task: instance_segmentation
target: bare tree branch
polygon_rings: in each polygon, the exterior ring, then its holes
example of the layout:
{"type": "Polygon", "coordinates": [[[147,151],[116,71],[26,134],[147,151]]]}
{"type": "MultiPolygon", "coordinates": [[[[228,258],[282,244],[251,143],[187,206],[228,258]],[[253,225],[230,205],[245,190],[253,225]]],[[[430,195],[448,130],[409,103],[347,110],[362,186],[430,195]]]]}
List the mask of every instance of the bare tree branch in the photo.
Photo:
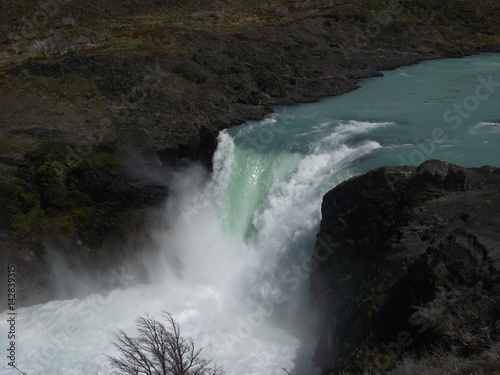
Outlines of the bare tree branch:
{"type": "Polygon", "coordinates": [[[200,357],[201,349],[197,349],[192,338],[184,338],[181,334],[180,325],[175,321],[170,313],[164,312],[165,323],[160,322],[149,316],[139,317],[136,321],[138,337],[131,337],[121,330],[117,333],[117,341],[115,345],[120,354],[116,357],[108,357],[112,365],[125,375],[224,375],[226,371],[209,361],[200,357]]]}
{"type": "Polygon", "coordinates": [[[291,369],[282,367],[280,368],[288,375],[296,375],[297,373],[295,369],[291,369]]]}

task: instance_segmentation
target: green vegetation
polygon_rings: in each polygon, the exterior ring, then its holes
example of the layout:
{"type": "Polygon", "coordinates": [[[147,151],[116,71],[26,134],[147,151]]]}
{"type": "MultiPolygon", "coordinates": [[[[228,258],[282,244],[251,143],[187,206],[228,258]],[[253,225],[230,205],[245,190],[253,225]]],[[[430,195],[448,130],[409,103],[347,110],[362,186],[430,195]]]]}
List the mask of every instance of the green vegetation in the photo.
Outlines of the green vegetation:
{"type": "Polygon", "coordinates": [[[68,199],[68,193],[66,183],[67,178],[64,165],[56,161],[49,161],[40,166],[36,171],[40,193],[43,204],[46,209],[60,210],[68,207],[69,204],[68,199]]]}
{"type": "Polygon", "coordinates": [[[179,74],[180,74],[190,81],[199,84],[206,82],[206,76],[201,73],[194,68],[191,64],[187,62],[183,62],[172,67],[172,72],[179,74]]]}
{"type": "Polygon", "coordinates": [[[82,153],[78,155],[78,150],[83,150],[80,145],[67,142],[54,141],[43,143],[35,149],[27,153],[26,157],[32,164],[35,175],[35,183],[31,191],[25,191],[15,184],[6,182],[0,183],[0,209],[7,213],[0,222],[0,229],[8,229],[11,234],[11,238],[16,244],[32,246],[39,240],[39,235],[48,234],[55,237],[73,237],[77,235],[84,236],[93,244],[91,231],[95,222],[95,208],[96,203],[88,194],[81,190],[79,177],[84,170],[96,168],[103,170],[111,170],[119,165],[121,156],[121,148],[116,144],[105,144],[93,146],[88,154],[82,153]]]}
{"type": "Polygon", "coordinates": [[[281,84],[278,76],[264,69],[260,69],[256,76],[256,82],[259,88],[263,91],[270,94],[278,94],[281,89],[281,84]]]}
{"type": "Polygon", "coordinates": [[[7,215],[12,215],[20,212],[20,208],[21,204],[20,197],[22,191],[17,185],[7,182],[0,182],[0,211],[8,214],[3,216],[4,221],[7,215]]]}
{"type": "Polygon", "coordinates": [[[374,10],[379,11],[384,10],[388,10],[395,5],[395,2],[391,0],[362,0],[361,3],[363,6],[370,10],[374,10]]]}
{"type": "Polygon", "coordinates": [[[68,154],[68,149],[71,143],[59,141],[51,141],[40,144],[40,146],[26,154],[26,158],[30,160],[33,164],[35,168],[38,168],[47,162],[58,162],[61,166],[63,172],[64,170],[63,163],[64,165],[65,161],[68,154]]]}
{"type": "Polygon", "coordinates": [[[374,315],[378,313],[385,304],[388,299],[384,289],[384,285],[381,283],[376,286],[369,287],[367,292],[363,300],[363,307],[364,311],[363,312],[366,319],[370,320],[374,315]]]}

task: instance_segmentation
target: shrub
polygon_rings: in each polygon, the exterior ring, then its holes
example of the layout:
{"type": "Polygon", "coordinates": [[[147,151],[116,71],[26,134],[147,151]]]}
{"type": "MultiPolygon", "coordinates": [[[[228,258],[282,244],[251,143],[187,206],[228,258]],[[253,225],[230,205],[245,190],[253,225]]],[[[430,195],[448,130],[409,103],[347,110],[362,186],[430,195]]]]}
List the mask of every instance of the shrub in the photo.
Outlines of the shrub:
{"type": "Polygon", "coordinates": [[[206,82],[206,76],[196,70],[187,62],[184,62],[177,65],[176,65],[172,68],[172,72],[183,75],[184,77],[190,81],[200,84],[206,82]]]}
{"type": "Polygon", "coordinates": [[[64,17],[62,20],[62,24],[66,26],[73,27],[77,25],[77,20],[75,18],[69,17],[64,17]]]}
{"type": "Polygon", "coordinates": [[[281,83],[276,75],[264,69],[257,72],[255,81],[258,87],[263,91],[271,95],[277,95],[281,90],[281,83]]]}
{"type": "Polygon", "coordinates": [[[68,193],[66,183],[66,173],[63,165],[56,161],[48,161],[37,169],[37,178],[40,186],[42,202],[45,207],[49,208],[62,209],[68,207],[68,193]]]}
{"type": "Polygon", "coordinates": [[[57,161],[61,163],[64,163],[68,154],[68,147],[70,144],[66,142],[56,141],[51,141],[43,143],[35,149],[29,152],[25,155],[27,159],[33,162],[34,166],[37,168],[43,164],[48,161],[57,161]]]}
{"type": "Polygon", "coordinates": [[[441,289],[434,300],[424,307],[418,309],[417,316],[419,320],[434,331],[440,339],[454,349],[456,353],[463,355],[470,355],[478,353],[489,347],[495,342],[500,341],[500,327],[497,320],[499,297],[492,295],[479,285],[475,288],[469,288],[462,290],[451,290],[441,289]]]}
{"type": "Polygon", "coordinates": [[[38,53],[45,55],[50,54],[60,55],[68,48],[68,44],[66,40],[58,34],[55,34],[45,39],[36,40],[31,43],[28,47],[29,52],[38,53]]]}

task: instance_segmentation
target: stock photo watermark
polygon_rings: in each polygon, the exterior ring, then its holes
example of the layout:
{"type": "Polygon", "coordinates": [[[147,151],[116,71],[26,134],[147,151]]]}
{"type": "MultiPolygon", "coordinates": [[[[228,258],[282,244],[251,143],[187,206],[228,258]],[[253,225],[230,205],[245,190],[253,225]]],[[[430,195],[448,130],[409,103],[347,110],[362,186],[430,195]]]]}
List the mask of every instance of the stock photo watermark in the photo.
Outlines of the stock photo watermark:
{"type": "MultiPolygon", "coordinates": [[[[417,148],[413,150],[407,155],[400,154],[396,157],[399,161],[399,166],[409,165],[414,166],[418,166],[433,155],[439,147],[439,144],[449,139],[449,134],[453,131],[458,130],[463,124],[464,120],[470,118],[471,114],[480,108],[481,103],[491,98],[500,86],[500,81],[490,73],[487,77],[481,75],[477,77],[478,84],[473,94],[467,96],[460,101],[455,103],[443,113],[442,118],[443,122],[452,125],[446,128],[440,127],[435,127],[431,132],[430,137],[421,142],[416,142],[417,148]]],[[[404,178],[404,176],[392,176],[386,175],[386,180],[393,188],[396,183],[404,178]]]]}
{"type": "Polygon", "coordinates": [[[491,73],[487,78],[480,76],[478,78],[479,84],[474,91],[474,95],[470,95],[463,99],[461,103],[454,103],[453,108],[445,111],[443,115],[443,121],[449,124],[452,123],[451,129],[455,130],[459,129],[463,122],[463,119],[469,118],[472,112],[476,111],[480,106],[481,102],[488,100],[500,85],[500,81],[493,81],[494,77],[491,73]]]}
{"type": "Polygon", "coordinates": [[[340,245],[332,242],[330,237],[325,240],[318,238],[312,255],[305,256],[300,262],[296,262],[280,275],[280,279],[287,288],[286,292],[280,291],[263,300],[250,294],[247,299],[248,304],[255,305],[251,300],[256,299],[257,303],[254,309],[243,317],[238,320],[238,324],[235,334],[231,338],[233,342],[240,343],[252,336],[256,329],[264,324],[267,318],[271,317],[279,306],[285,304],[288,300],[287,293],[296,292],[304,282],[308,281],[312,273],[316,271],[321,263],[333,257],[336,250],[340,245]]]}
{"type": "Polygon", "coordinates": [[[7,345],[8,343],[7,354],[8,366],[15,369],[16,367],[16,319],[17,315],[16,308],[16,265],[7,265],[7,320],[8,326],[7,337],[7,345]]]}
{"type": "MultiPolygon", "coordinates": [[[[59,179],[63,179],[68,171],[77,167],[83,162],[84,158],[88,156],[105,141],[106,137],[116,131],[114,124],[121,119],[113,121],[109,118],[104,118],[98,121],[97,129],[90,133],[82,134],[82,139],[74,145],[67,145],[66,148],[67,153],[63,165],[57,166],[55,171],[58,175],[59,179]]],[[[159,83],[161,77],[167,77],[170,73],[161,68],[159,64],[157,63],[151,66],[145,66],[143,70],[144,74],[143,80],[133,86],[129,92],[121,95],[120,100],[125,107],[133,110],[139,107],[147,98],[159,83]]]]}
{"type": "MultiPolygon", "coordinates": [[[[379,345],[381,352],[374,356],[368,365],[372,368],[376,368],[382,370],[388,370],[392,368],[395,361],[403,355],[408,348],[414,344],[418,338],[418,336],[423,334],[430,329],[429,324],[422,319],[418,310],[408,317],[408,329],[400,331],[394,338],[394,341],[388,342],[389,343],[380,342],[379,345]]],[[[448,280],[444,281],[443,289],[450,292],[459,291],[465,287],[460,284],[456,277],[452,282],[448,280]]],[[[358,362],[357,365],[361,368],[366,367],[367,363],[358,362]]],[[[432,302],[428,302],[426,306],[430,304],[432,302]]]]}
{"type": "MultiPolygon", "coordinates": [[[[71,1],[69,0],[48,0],[38,2],[38,10],[30,16],[23,16],[21,21],[22,23],[20,30],[21,35],[12,33],[8,35],[9,39],[17,42],[24,41],[29,41],[39,36],[41,29],[49,24],[50,20],[56,18],[60,12],[60,6],[67,4],[71,1]]],[[[14,46],[13,50],[17,53],[21,51],[18,46],[14,46]]]]}

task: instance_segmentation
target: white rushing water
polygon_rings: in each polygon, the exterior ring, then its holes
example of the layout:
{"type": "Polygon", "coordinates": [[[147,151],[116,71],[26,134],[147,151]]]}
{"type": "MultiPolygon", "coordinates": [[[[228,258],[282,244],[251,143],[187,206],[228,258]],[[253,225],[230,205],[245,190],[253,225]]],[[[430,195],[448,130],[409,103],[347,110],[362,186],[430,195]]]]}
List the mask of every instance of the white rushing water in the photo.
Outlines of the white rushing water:
{"type": "MultiPolygon", "coordinates": [[[[234,138],[227,132],[220,133],[218,150],[214,156],[214,172],[211,178],[201,166],[193,166],[172,175],[170,185],[172,193],[163,210],[164,227],[154,234],[158,248],[157,255],[145,259],[152,280],[150,284],[134,285],[78,299],[56,301],[17,310],[17,366],[30,375],[113,374],[105,355],[117,354],[112,344],[118,328],[134,334],[134,319],[146,313],[159,319],[162,311],[169,311],[181,325],[184,335],[193,337],[206,357],[225,367],[228,374],[283,374],[282,367],[293,368],[300,344],[297,332],[304,338],[312,333],[311,323],[305,315],[299,325],[292,312],[308,310],[300,305],[301,291],[307,289],[307,268],[295,275],[293,266],[300,267],[310,257],[318,224],[321,197],[334,183],[344,179],[338,173],[344,165],[380,146],[372,141],[359,142],[356,146],[345,144],[348,138],[383,124],[362,124],[358,127],[345,124],[353,129],[352,135],[342,126],[318,139],[308,152],[290,152],[285,149],[269,152],[258,147],[236,146],[234,138]],[[288,328],[292,325],[298,327],[294,335],[288,328]]],[[[302,355],[302,369],[307,368],[307,358],[315,348],[312,343],[302,355]]],[[[4,312],[0,324],[0,337],[4,340],[8,328],[4,312]]],[[[265,122],[248,125],[254,132],[276,120],[272,118],[265,122]]],[[[123,274],[121,282],[127,284],[127,275],[123,274]]],[[[0,373],[12,373],[3,367],[0,373]]]]}

